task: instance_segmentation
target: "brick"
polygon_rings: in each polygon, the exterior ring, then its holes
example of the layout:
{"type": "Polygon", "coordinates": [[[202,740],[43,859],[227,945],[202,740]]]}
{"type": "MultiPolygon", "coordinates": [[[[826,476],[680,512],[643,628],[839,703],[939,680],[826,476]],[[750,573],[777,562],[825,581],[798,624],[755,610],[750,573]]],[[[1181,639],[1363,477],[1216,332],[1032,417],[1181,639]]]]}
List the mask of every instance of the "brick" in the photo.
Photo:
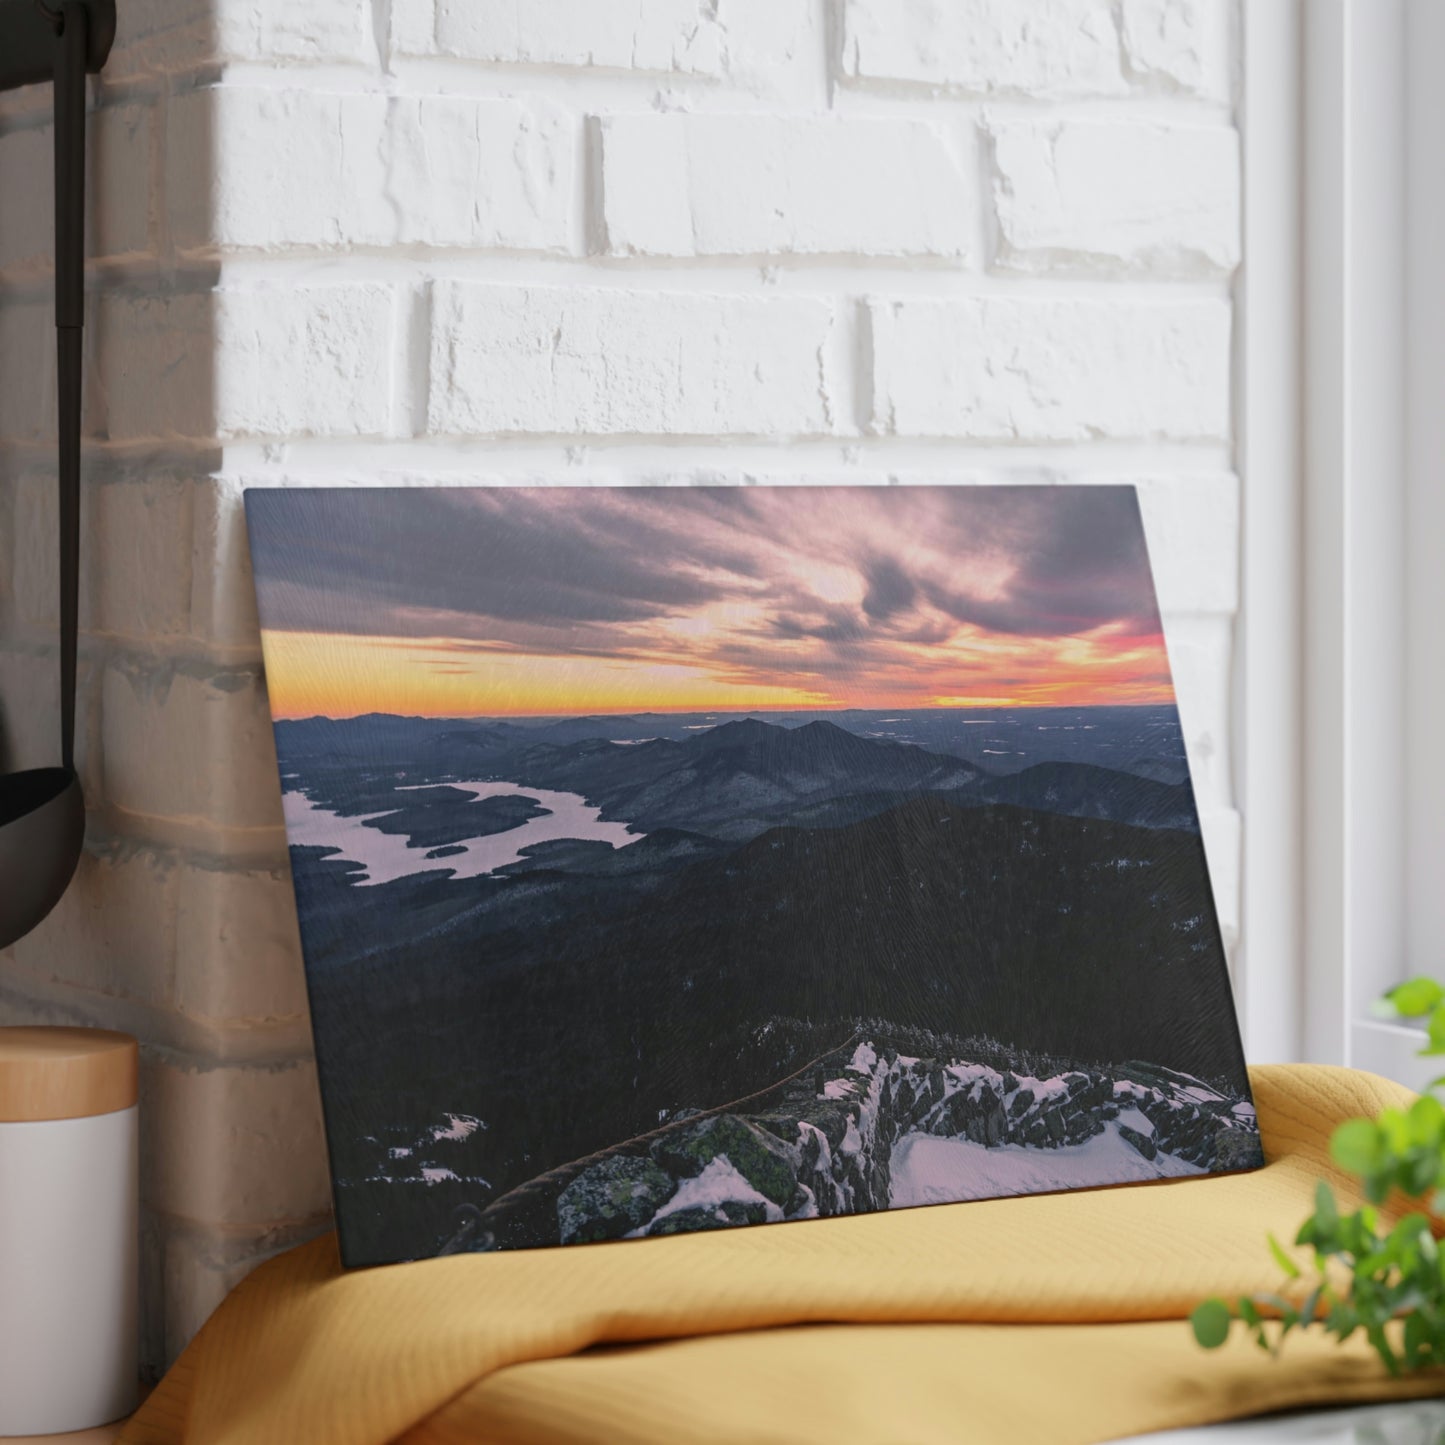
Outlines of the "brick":
{"type": "MultiPolygon", "coordinates": [[[[14,618],[35,628],[55,628],[58,624],[58,594],[59,580],[57,510],[58,502],[56,477],[43,473],[27,473],[14,480],[12,510],[13,543],[12,582],[14,593],[14,618]]],[[[87,620],[88,589],[82,587],[81,608],[82,626],[87,620]]]]}
{"type": "Polygon", "coordinates": [[[1165,613],[1234,613],[1239,604],[1239,483],[1233,475],[1158,477],[1138,481],[1139,498],[1160,608],[1165,613]]]}
{"type": "MultiPolygon", "coordinates": [[[[147,104],[104,106],[90,116],[88,153],[87,256],[120,258],[150,251],[150,197],[149,192],[151,112],[147,104]]],[[[53,202],[53,130],[47,125],[13,131],[0,137],[0,194],[24,198],[23,203],[10,203],[0,209],[0,271],[51,270],[54,247],[53,202]]]]}
{"type": "Polygon", "coordinates": [[[94,392],[103,396],[106,432],[112,440],[181,437],[332,436],[379,434],[386,430],[390,409],[392,298],[390,288],[380,284],[290,285],[165,296],[108,295],[103,298],[94,392]]]}
{"type": "Polygon", "coordinates": [[[810,0],[726,0],[725,4],[700,7],[704,16],[722,28],[721,66],[730,91],[798,100],[800,93],[811,98],[816,93],[824,58],[833,48],[826,28],[832,21],[810,0]]]}
{"type": "Polygon", "coordinates": [[[809,297],[747,297],[576,287],[517,287],[448,281],[435,286],[429,424],[434,432],[462,434],[574,432],[601,434],[820,434],[832,431],[829,338],[833,315],[829,302],[809,297]]]}
{"type": "Polygon", "coordinates": [[[177,869],[167,854],[129,845],[117,845],[98,852],[83,852],[70,886],[49,917],[12,947],[16,963],[40,977],[96,995],[164,1008],[170,1005],[176,956],[177,869]]]}
{"type": "Polygon", "coordinates": [[[110,84],[148,74],[184,72],[226,61],[278,60],[360,64],[375,58],[370,0],[131,0],[117,12],[117,37],[105,71],[110,84]]]}
{"type": "MultiPolygon", "coordinates": [[[[82,547],[79,619],[81,631],[135,639],[155,639],[183,634],[188,627],[191,580],[185,560],[190,548],[190,492],[183,480],[159,472],[143,480],[85,485],[82,490],[81,538],[106,538],[106,546],[82,547]]],[[[52,472],[29,472],[14,479],[13,521],[15,616],[30,627],[52,629],[58,626],[57,480],[52,472]]]]}
{"type": "MultiPolygon", "coordinates": [[[[215,432],[217,407],[215,343],[218,329],[217,298],[208,292],[152,295],[112,292],[99,298],[95,364],[87,375],[87,405],[110,440],[210,436],[215,432]]],[[[273,370],[270,391],[282,390],[279,368],[273,370]]]]}
{"type": "Polygon", "coordinates": [[[54,315],[49,303],[10,301],[0,301],[0,375],[5,381],[0,387],[0,439],[22,442],[42,441],[54,437],[56,426],[54,315]]]}
{"type": "Polygon", "coordinates": [[[152,669],[117,660],[105,670],[102,686],[102,721],[106,799],[110,804],[132,815],[201,820],[216,825],[241,828],[274,827],[281,825],[280,794],[269,711],[258,671],[250,668],[223,670],[197,675],[158,662],[152,669]]]}
{"type": "Polygon", "coordinates": [[[6,956],[37,980],[75,991],[75,1003],[93,1019],[128,1028],[139,1018],[147,1034],[237,1051],[278,1053],[309,1044],[307,1002],[289,870],[284,854],[274,869],[232,870],[204,864],[167,849],[124,839],[96,844],[82,854],[73,881],[56,907],[37,928],[14,944],[6,956]],[[129,1004],[150,1012],[120,1016],[116,1006],[129,1004]]]}
{"type": "Polygon", "coordinates": [[[1120,61],[1120,43],[1112,6],[1105,0],[844,0],[841,70],[844,78],[877,82],[911,82],[984,96],[1015,95],[1042,98],[1116,95],[1128,90],[1120,61]]]}
{"type": "Polygon", "coordinates": [[[724,66],[725,32],[714,7],[691,0],[547,0],[543,3],[520,5],[510,0],[394,0],[392,11],[392,45],[399,54],[445,56],[483,62],[570,66],[670,73],[717,75],[724,66]]]}
{"type": "Polygon", "coordinates": [[[11,199],[0,209],[0,271],[47,266],[53,253],[53,152],[50,126],[16,129],[0,136],[0,193],[11,199]],[[25,197],[24,203],[17,203],[16,197],[25,197]]]}
{"type": "MultiPolygon", "coordinates": [[[[54,766],[60,762],[59,719],[59,665],[56,651],[0,650],[0,764],[12,770],[54,766]]],[[[82,652],[77,667],[76,738],[76,764],[87,799],[93,801],[101,796],[99,754],[94,734],[98,673],[95,663],[82,652]]]]}
{"type": "Polygon", "coordinates": [[[1227,274],[1238,264],[1240,251],[1240,179],[1238,135],[1226,127],[1132,122],[1050,121],[1000,126],[993,136],[994,195],[999,237],[996,265],[1001,269],[1026,272],[1094,271],[1188,277],[1227,274]]]}
{"type": "Polygon", "coordinates": [[[336,436],[384,433],[389,415],[392,330],[392,292],[387,286],[358,284],[308,288],[291,285],[270,290],[216,292],[216,435],[222,438],[247,435],[336,436]]]}
{"type": "Polygon", "coordinates": [[[1062,441],[1094,438],[1225,439],[1229,433],[1230,309],[1226,301],[1053,300],[991,297],[950,300],[903,299],[870,303],[873,368],[873,428],[880,432],[922,436],[953,436],[983,440],[1062,441]]]}
{"type": "Polygon", "coordinates": [[[372,12],[368,0],[205,0],[204,8],[213,18],[212,58],[309,60],[361,62],[370,59],[375,49],[371,38],[372,12]]]}
{"type": "Polygon", "coordinates": [[[150,229],[151,212],[150,175],[153,118],[150,106],[143,104],[105,106],[94,115],[90,136],[89,169],[93,177],[90,188],[90,223],[87,228],[89,255],[114,259],[148,253],[152,248],[150,229]]]}
{"type": "Polygon", "coordinates": [[[874,256],[963,256],[976,223],[973,198],[943,130],[927,121],[876,117],[649,114],[608,117],[601,122],[604,215],[608,248],[613,255],[856,254],[874,256]]]}
{"type": "Polygon", "coordinates": [[[283,1067],[188,1067],[165,1059],[147,1058],[142,1066],[142,1199],[149,1207],[184,1219],[216,1224],[264,1226],[315,1219],[329,1208],[330,1188],[314,1062],[306,1061],[283,1067]]]}
{"type": "Polygon", "coordinates": [[[1135,80],[1167,92],[1172,91],[1216,101],[1228,101],[1232,89],[1229,58],[1230,0],[1121,0],[1121,33],[1127,70],[1135,80]]]}
{"type": "Polygon", "coordinates": [[[290,871],[284,859],[278,869],[238,871],[189,865],[181,870],[175,921],[178,939],[175,1005],[182,1012],[212,1025],[253,1027],[303,1019],[307,1014],[307,1002],[290,871]]]}
{"type": "Polygon", "coordinates": [[[569,242],[575,126],[551,103],[450,96],[395,96],[225,85],[196,91],[171,105],[166,180],[174,244],[183,251],[205,252],[232,247],[260,248],[425,245],[565,250],[569,242]]]}
{"type": "Polygon", "coordinates": [[[192,519],[192,487],[183,479],[158,473],[146,479],[111,483],[91,489],[87,514],[91,537],[106,539],[106,545],[93,549],[87,584],[94,597],[92,627],[115,637],[150,640],[184,635],[189,627],[191,580],[187,559],[190,548],[192,519]]]}

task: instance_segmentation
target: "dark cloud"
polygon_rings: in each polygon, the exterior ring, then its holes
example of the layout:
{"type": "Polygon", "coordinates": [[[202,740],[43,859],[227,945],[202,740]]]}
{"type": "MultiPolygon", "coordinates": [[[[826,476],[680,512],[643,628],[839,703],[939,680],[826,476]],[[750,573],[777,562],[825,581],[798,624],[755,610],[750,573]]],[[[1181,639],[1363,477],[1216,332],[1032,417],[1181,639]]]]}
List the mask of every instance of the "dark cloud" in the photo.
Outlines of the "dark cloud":
{"type": "Polygon", "coordinates": [[[263,624],[270,629],[444,638],[450,647],[572,657],[650,657],[660,643],[648,625],[736,601],[738,620],[695,644],[711,658],[744,667],[783,643],[816,643],[810,664],[832,672],[902,644],[941,644],[964,624],[1019,637],[1064,637],[1111,624],[1123,635],[1150,635],[1160,629],[1137,503],[1132,487],[878,487],[874,488],[431,488],[248,490],[246,500],[263,624]]]}
{"type": "Polygon", "coordinates": [[[885,620],[894,614],[912,606],[918,593],[917,587],[900,562],[890,557],[873,557],[864,562],[862,570],[867,586],[862,602],[863,611],[870,619],[885,620]]]}
{"type": "Polygon", "coordinates": [[[1005,558],[1012,564],[1008,578],[993,592],[971,587],[965,564],[954,577],[934,575],[919,585],[927,600],[954,619],[993,631],[1029,636],[1067,636],[1116,622],[1126,631],[1141,634],[1158,632],[1159,623],[1142,524],[1134,491],[1127,487],[1031,487],[980,492],[976,504],[958,509],[952,519],[952,552],[958,557],[1005,558]]]}
{"type": "Polygon", "coordinates": [[[868,631],[866,621],[851,609],[844,607],[829,607],[820,610],[814,617],[808,618],[785,614],[774,619],[772,634],[779,639],[794,640],[806,638],[833,643],[854,643],[863,639],[868,631]]]}
{"type": "Polygon", "coordinates": [[[727,594],[716,577],[747,578],[754,559],[746,545],[714,545],[682,525],[697,493],[653,492],[623,504],[612,489],[383,489],[251,489],[246,496],[253,560],[265,626],[280,630],[318,630],[405,636],[435,635],[436,614],[497,622],[620,623],[686,611],[727,594]]]}

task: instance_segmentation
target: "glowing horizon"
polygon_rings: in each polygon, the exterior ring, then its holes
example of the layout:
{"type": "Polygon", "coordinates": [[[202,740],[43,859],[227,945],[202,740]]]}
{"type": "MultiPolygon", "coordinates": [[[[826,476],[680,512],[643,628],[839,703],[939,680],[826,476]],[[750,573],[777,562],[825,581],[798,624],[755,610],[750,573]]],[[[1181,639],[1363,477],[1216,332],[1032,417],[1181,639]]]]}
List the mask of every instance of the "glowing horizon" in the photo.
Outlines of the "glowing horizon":
{"type": "Polygon", "coordinates": [[[247,492],[267,679],[274,718],[351,717],[373,712],[440,718],[1161,705],[1175,700],[1133,489],[1108,487],[891,488],[531,488],[247,492]]]}
{"type": "MultiPolygon", "coordinates": [[[[272,713],[280,721],[316,716],[343,718],[376,712],[425,717],[548,717],[760,711],[780,712],[920,710],[1174,704],[1175,694],[1167,680],[1162,684],[1104,676],[1104,670],[1082,669],[1072,682],[1055,675],[1012,693],[984,690],[976,695],[935,693],[926,689],[908,693],[835,695],[783,686],[765,689],[740,684],[736,691],[710,689],[704,678],[693,693],[674,680],[688,695],[667,695],[657,677],[660,667],[631,668],[620,692],[599,690],[597,681],[560,699],[551,692],[521,692],[485,669],[452,668],[427,676],[439,649],[395,639],[266,630],[262,633],[272,713]]],[[[520,664],[536,675],[554,661],[521,655],[502,665],[520,664]]]]}

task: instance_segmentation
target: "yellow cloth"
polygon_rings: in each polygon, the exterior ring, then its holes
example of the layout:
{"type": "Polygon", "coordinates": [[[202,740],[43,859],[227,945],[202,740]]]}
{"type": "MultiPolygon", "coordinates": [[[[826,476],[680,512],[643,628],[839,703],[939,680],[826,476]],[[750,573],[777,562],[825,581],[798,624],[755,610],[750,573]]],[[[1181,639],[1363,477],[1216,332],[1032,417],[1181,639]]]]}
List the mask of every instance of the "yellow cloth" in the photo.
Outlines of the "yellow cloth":
{"type": "Polygon", "coordinates": [[[809,1445],[1072,1445],[1305,1404],[1442,1393],[1440,1374],[1392,1382],[1363,1346],[1294,1338],[1276,1363],[1240,1338],[1211,1355],[1195,1347],[1184,1319],[1201,1297],[1274,1288],[1279,1281],[1263,1235],[1291,1238],[1322,1175],[1353,1200],[1349,1181],[1328,1161],[1327,1136],[1339,1120],[1409,1098],[1405,1090],[1368,1074],[1309,1066],[1275,1066],[1252,1073],[1269,1165],[1251,1174],[908,1210],[815,1222],[562,1249],[465,1256],[343,1273],[330,1235],[264,1264],[224,1303],[120,1438],[127,1445],[517,1445],[809,1445]]]}

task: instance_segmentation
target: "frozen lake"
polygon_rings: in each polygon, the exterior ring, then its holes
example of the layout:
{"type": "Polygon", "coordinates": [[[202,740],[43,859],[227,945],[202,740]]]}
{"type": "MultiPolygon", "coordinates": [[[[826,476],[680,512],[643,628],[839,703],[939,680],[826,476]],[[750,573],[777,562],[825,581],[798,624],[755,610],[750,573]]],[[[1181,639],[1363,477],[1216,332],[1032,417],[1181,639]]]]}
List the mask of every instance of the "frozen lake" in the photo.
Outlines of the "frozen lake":
{"type": "Polygon", "coordinates": [[[365,887],[428,871],[450,871],[455,878],[481,877],[522,859],[522,850],[537,844],[561,840],[601,841],[620,849],[645,835],[630,830],[626,824],[601,820],[599,809],[588,804],[581,795],[492,780],[453,782],[395,789],[399,793],[419,791],[426,787],[450,787],[479,799],[508,796],[532,799],[549,811],[506,831],[457,842],[461,851],[431,860],[425,856],[428,849],[412,848],[405,835],[384,832],[367,824],[372,820],[388,816],[395,808],[347,818],[318,805],[297,790],[283,793],[283,807],[289,843],[293,846],[311,846],[337,849],[341,858],[359,865],[365,872],[354,882],[365,887]]]}

